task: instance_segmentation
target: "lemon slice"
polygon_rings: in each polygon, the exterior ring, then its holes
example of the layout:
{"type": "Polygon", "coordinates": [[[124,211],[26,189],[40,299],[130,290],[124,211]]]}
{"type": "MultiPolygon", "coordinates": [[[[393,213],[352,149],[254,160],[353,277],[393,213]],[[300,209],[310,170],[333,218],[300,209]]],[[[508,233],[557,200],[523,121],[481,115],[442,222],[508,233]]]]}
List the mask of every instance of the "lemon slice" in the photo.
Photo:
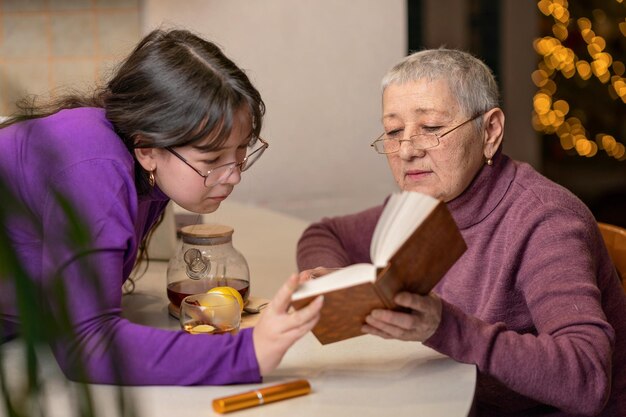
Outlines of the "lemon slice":
{"type": "Polygon", "coordinates": [[[217,329],[213,326],[206,324],[202,324],[200,325],[194,326],[190,331],[191,334],[198,334],[211,333],[217,329]]]}
{"type": "Polygon", "coordinates": [[[244,303],[243,299],[241,295],[235,288],[227,286],[221,286],[219,287],[215,287],[206,292],[209,293],[218,293],[232,296],[236,299],[239,304],[240,308],[242,312],[244,307],[244,303]]]}

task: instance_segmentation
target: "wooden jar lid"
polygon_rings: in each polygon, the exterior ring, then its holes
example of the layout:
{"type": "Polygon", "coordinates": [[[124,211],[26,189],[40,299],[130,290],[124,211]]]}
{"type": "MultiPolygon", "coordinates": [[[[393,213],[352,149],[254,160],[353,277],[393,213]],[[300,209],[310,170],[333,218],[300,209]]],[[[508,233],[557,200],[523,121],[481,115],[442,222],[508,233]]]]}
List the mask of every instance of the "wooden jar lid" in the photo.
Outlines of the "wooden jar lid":
{"type": "Polygon", "coordinates": [[[184,242],[195,244],[213,244],[217,243],[216,239],[220,242],[231,239],[234,229],[230,226],[218,224],[198,224],[185,226],[181,230],[181,235],[184,242]]]}

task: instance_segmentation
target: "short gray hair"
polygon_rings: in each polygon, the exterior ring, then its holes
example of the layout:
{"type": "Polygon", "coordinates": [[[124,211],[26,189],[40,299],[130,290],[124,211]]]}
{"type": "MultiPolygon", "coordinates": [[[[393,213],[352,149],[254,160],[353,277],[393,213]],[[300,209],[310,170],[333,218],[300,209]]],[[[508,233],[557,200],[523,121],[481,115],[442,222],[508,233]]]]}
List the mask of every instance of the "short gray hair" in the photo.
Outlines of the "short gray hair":
{"type": "Polygon", "coordinates": [[[489,67],[479,59],[466,52],[441,48],[439,49],[429,49],[416,52],[406,57],[389,70],[382,80],[382,92],[391,84],[402,84],[422,79],[426,79],[430,81],[440,79],[447,81],[450,89],[457,99],[462,111],[469,117],[499,106],[499,98],[498,87],[493,74],[489,67]]]}

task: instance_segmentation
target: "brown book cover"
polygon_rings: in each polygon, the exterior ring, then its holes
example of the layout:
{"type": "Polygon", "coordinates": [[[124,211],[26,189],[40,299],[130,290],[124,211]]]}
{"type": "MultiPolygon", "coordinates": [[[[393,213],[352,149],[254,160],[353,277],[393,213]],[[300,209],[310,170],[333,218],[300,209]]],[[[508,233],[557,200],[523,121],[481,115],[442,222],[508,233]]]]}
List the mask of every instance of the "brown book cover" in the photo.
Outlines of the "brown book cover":
{"type": "MultiPolygon", "coordinates": [[[[361,277],[351,277],[351,283],[346,287],[328,291],[322,290],[305,297],[294,296],[293,306],[298,309],[308,304],[319,294],[324,294],[324,304],[322,308],[320,320],[314,328],[313,333],[322,344],[326,344],[361,335],[361,327],[365,322],[365,318],[373,309],[380,308],[397,309],[392,297],[400,291],[407,291],[424,295],[428,294],[466,249],[466,245],[454,221],[444,202],[438,202],[404,242],[400,246],[391,257],[385,267],[377,268],[371,265],[371,276],[367,277],[368,271],[367,265],[359,264],[358,273],[361,277]]],[[[349,275],[353,265],[324,276],[325,281],[332,280],[333,276],[341,273],[342,278],[349,275]]],[[[415,225],[406,224],[407,229],[415,225]]]]}

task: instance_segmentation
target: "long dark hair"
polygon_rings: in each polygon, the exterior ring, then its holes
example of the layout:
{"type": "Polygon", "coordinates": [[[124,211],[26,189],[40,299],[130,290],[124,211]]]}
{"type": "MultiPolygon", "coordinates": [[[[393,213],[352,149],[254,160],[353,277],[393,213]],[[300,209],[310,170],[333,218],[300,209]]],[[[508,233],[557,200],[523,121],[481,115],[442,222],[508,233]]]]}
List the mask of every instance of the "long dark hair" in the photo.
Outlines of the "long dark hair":
{"type": "MultiPolygon", "coordinates": [[[[34,100],[22,100],[18,105],[20,112],[10,117],[0,127],[24,120],[44,117],[65,109],[80,107],[100,107],[105,109],[106,116],[133,156],[135,148],[161,148],[171,146],[182,146],[200,141],[211,134],[213,147],[218,148],[226,141],[232,128],[236,112],[244,105],[249,111],[252,123],[251,141],[256,140],[261,130],[265,107],[259,93],[242,70],[223,54],[219,47],[186,30],[165,30],[157,29],[145,36],[117,69],[107,84],[94,91],[93,95],[68,94],[43,105],[36,104],[34,100]]],[[[148,174],[135,160],[135,178],[138,194],[144,194],[149,191],[148,174]]]]}

